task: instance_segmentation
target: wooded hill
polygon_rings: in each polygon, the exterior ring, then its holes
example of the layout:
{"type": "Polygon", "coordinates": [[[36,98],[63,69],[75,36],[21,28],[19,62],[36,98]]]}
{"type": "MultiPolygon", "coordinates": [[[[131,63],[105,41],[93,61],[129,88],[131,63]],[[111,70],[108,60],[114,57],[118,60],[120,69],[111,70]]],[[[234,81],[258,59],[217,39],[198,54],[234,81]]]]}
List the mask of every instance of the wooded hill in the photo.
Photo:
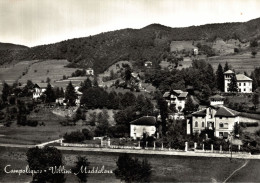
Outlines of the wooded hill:
{"type": "Polygon", "coordinates": [[[0,64],[14,60],[55,59],[66,59],[71,62],[70,67],[93,67],[96,73],[101,73],[114,63],[120,60],[132,60],[138,65],[142,65],[146,60],[150,60],[154,62],[159,62],[164,54],[170,51],[170,41],[191,40],[203,40],[211,42],[218,38],[225,40],[232,39],[238,39],[243,42],[260,39],[260,18],[243,23],[232,23],[210,24],[198,26],[194,26],[183,28],[174,28],[168,27],[158,24],[152,24],[141,29],[125,29],[103,33],[93,36],[68,40],[53,44],[43,45],[21,50],[0,50],[0,64]]]}

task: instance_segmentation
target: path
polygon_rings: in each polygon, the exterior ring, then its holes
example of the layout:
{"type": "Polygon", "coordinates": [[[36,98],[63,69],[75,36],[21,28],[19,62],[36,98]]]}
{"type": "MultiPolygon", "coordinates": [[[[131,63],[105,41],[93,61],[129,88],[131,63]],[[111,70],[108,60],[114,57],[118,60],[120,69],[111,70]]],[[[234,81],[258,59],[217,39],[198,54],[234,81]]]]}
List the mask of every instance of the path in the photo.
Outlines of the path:
{"type": "Polygon", "coordinates": [[[60,143],[61,140],[63,140],[63,138],[60,139],[55,140],[51,141],[50,141],[36,145],[35,146],[41,147],[45,147],[43,146],[53,143],[57,143],[55,142],[60,143]]]}
{"type": "Polygon", "coordinates": [[[226,183],[236,172],[240,170],[247,165],[250,160],[246,160],[246,162],[240,167],[231,173],[227,179],[225,179],[223,183],[226,183]]]}

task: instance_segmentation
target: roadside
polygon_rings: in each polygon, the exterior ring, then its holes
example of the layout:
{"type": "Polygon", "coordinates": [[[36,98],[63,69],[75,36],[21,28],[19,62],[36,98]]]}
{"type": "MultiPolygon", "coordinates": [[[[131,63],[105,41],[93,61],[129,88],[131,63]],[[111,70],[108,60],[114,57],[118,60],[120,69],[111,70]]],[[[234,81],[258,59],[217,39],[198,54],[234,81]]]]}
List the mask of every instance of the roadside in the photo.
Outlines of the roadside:
{"type": "MultiPolygon", "coordinates": [[[[155,155],[161,155],[178,156],[182,156],[203,157],[207,157],[226,158],[230,158],[231,156],[230,154],[222,154],[216,153],[202,152],[204,153],[191,151],[185,152],[167,151],[151,150],[139,149],[141,150],[133,149],[120,149],[100,148],[89,148],[73,147],[69,147],[53,146],[62,151],[68,151],[89,152],[93,152],[114,153],[125,153],[134,154],[155,155]]],[[[237,159],[260,159],[260,155],[240,154],[233,154],[232,153],[232,158],[237,159]]],[[[4,147],[25,148],[29,148],[34,147],[39,145],[30,145],[10,144],[0,144],[0,147],[4,147]]],[[[39,146],[42,147],[42,144],[39,146]]]]}

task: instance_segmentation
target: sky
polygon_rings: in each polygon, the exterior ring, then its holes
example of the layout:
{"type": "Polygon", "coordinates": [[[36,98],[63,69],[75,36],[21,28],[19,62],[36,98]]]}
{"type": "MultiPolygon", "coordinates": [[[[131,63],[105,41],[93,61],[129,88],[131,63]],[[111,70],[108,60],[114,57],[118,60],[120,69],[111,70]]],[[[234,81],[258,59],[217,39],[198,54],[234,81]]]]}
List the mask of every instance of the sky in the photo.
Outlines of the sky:
{"type": "Polygon", "coordinates": [[[157,23],[172,27],[185,27],[195,25],[201,25],[211,23],[236,22],[243,22],[260,17],[260,0],[0,0],[0,42],[6,42],[31,46],[53,43],[73,38],[85,37],[103,32],[111,31],[126,28],[141,28],[153,23],[157,23]]]}

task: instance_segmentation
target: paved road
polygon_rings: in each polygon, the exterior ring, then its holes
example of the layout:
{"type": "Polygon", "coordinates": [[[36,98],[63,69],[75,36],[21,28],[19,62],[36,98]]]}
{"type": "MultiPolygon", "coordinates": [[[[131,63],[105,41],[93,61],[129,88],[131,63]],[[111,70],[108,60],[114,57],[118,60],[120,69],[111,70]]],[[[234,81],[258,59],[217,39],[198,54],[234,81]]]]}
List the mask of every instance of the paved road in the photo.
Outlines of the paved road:
{"type": "MultiPolygon", "coordinates": [[[[100,152],[119,153],[141,154],[163,155],[181,156],[210,157],[226,157],[224,158],[230,157],[230,154],[208,153],[200,153],[191,151],[185,152],[168,151],[150,150],[146,150],[142,149],[140,150],[130,149],[121,149],[101,148],[94,148],[70,147],[54,146],[58,149],[64,151],[75,151],[100,152]]],[[[232,158],[245,159],[260,159],[260,155],[240,154],[236,154],[232,153],[232,158]]],[[[29,148],[37,146],[35,145],[28,145],[10,144],[0,144],[0,147],[10,147],[25,148],[29,148]]]]}

